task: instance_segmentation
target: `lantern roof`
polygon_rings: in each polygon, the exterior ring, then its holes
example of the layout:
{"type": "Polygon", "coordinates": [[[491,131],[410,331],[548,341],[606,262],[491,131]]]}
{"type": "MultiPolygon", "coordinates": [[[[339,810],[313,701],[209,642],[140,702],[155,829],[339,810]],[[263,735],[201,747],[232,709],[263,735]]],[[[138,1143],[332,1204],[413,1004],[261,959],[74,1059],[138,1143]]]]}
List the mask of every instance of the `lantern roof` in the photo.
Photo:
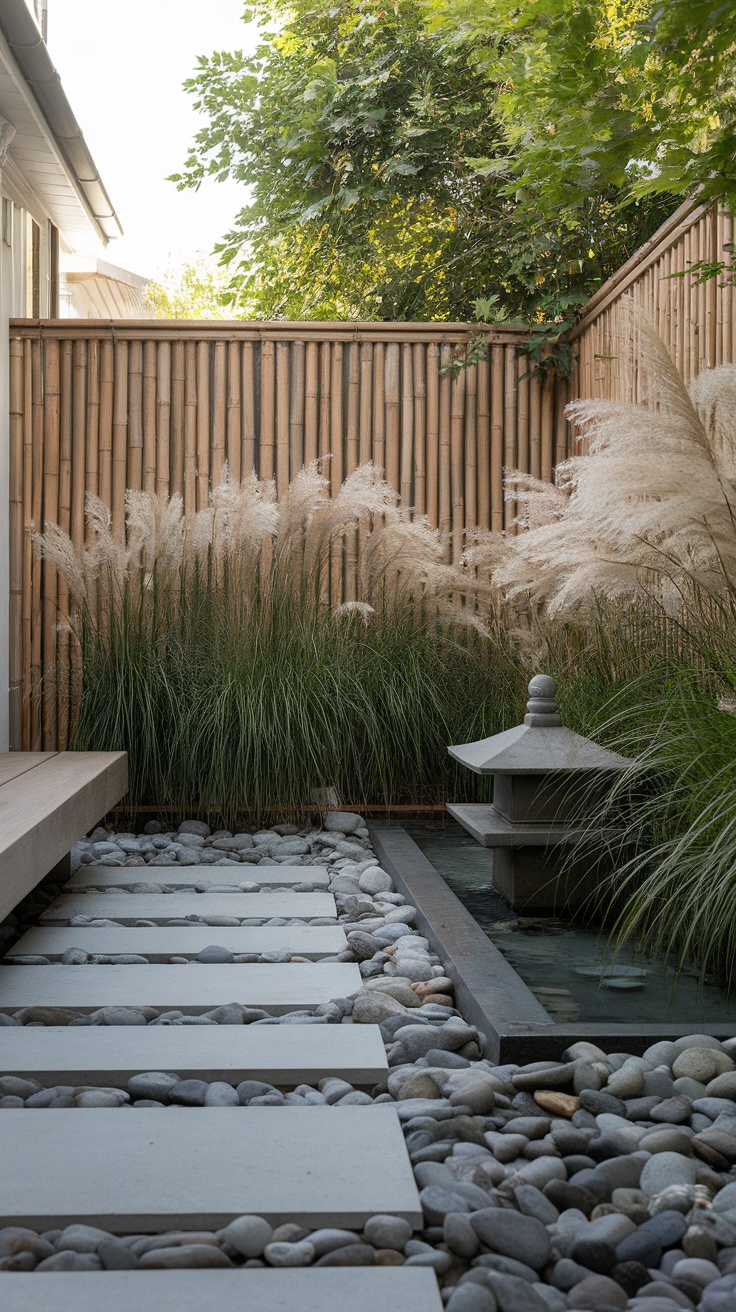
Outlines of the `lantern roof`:
{"type": "Polygon", "coordinates": [[[528,686],[530,697],[524,722],[518,726],[476,742],[452,746],[447,749],[453,758],[476,774],[541,775],[554,772],[620,771],[630,767],[631,761],[562,725],[555,699],[556,682],[547,675],[535,675],[528,686]]]}

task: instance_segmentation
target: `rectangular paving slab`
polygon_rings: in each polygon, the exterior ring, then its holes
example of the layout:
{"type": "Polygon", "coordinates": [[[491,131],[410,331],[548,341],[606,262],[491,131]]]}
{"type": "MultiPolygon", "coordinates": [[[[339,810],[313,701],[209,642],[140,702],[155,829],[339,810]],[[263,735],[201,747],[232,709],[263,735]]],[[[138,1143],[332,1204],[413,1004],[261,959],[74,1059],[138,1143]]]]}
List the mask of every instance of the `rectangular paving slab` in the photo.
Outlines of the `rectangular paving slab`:
{"type": "Polygon", "coordinates": [[[0,1027],[0,1074],[26,1075],[49,1087],[55,1083],[124,1086],[132,1074],[161,1069],[178,1073],[184,1079],[224,1080],[234,1085],[246,1079],[257,1079],[285,1087],[305,1083],[313,1084],[327,1076],[339,1076],[356,1085],[373,1085],[385,1077],[388,1068],[384,1044],[377,1025],[331,1025],[320,1026],[281,1025],[179,1026],[0,1027]]]}
{"type": "Polygon", "coordinates": [[[400,1124],[393,1105],[292,1108],[46,1109],[30,1116],[26,1109],[3,1108],[3,1169],[0,1175],[0,1225],[23,1225],[43,1230],[78,1221],[122,1233],[222,1227],[239,1215],[256,1212],[276,1224],[291,1220],[301,1225],[360,1228],[373,1213],[389,1213],[405,1217],[416,1229],[422,1225],[422,1211],[400,1124]]]}
{"type": "Polygon", "coordinates": [[[77,915],[86,915],[95,918],[107,918],[130,924],[139,919],[151,920],[159,923],[192,915],[207,916],[233,916],[240,919],[257,917],[266,919],[274,917],[311,919],[337,916],[334,895],[325,892],[303,893],[289,891],[250,893],[198,893],[191,891],[186,893],[154,894],[97,893],[93,892],[60,895],[39,917],[42,924],[66,921],[77,915]]]}
{"type": "Polygon", "coordinates": [[[27,1006],[64,1007],[90,1012],[104,1006],[145,1006],[196,1014],[233,1001],[279,1014],[295,1009],[314,1006],[334,998],[348,996],[360,989],[362,981],[358,965],[345,963],[283,964],[235,964],[211,965],[197,963],[184,965],[0,965],[0,1011],[11,1012],[27,1006]]]}
{"type": "Polygon", "coordinates": [[[175,887],[187,887],[206,884],[222,885],[229,884],[238,885],[244,882],[252,882],[269,887],[290,886],[304,881],[327,889],[330,875],[325,867],[276,865],[260,866],[242,864],[238,866],[219,867],[210,865],[184,866],[115,867],[87,865],[80,868],[64,887],[70,891],[92,887],[124,886],[146,882],[175,887]]]}
{"type": "Polygon", "coordinates": [[[3,1282],[3,1312],[110,1312],[347,1312],[374,1312],[380,1308],[394,1308],[404,1312],[442,1312],[443,1305],[433,1270],[417,1268],[348,1268],[320,1269],[127,1271],[25,1274],[15,1273],[3,1282]]]}
{"type": "Polygon", "coordinates": [[[315,959],[342,952],[348,946],[344,930],[337,926],[308,926],[218,927],[194,925],[190,927],[61,927],[52,926],[31,928],[8,951],[6,956],[41,955],[53,960],[58,958],[69,948],[81,948],[91,954],[111,955],[132,952],[144,955],[151,961],[168,961],[170,956],[180,955],[192,957],[209,945],[219,945],[237,953],[261,953],[271,951],[283,951],[315,959]]]}

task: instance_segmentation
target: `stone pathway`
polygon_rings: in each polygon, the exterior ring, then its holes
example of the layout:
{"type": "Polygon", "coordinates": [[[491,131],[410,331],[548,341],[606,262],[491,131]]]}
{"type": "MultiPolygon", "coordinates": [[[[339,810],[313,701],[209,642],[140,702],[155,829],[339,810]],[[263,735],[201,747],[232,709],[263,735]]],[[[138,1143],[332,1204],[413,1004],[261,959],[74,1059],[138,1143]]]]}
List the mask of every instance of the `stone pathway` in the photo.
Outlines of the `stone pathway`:
{"type": "Polygon", "coordinates": [[[128,1312],[225,1312],[245,1307],[271,1312],[375,1312],[381,1301],[408,1312],[690,1312],[733,1312],[736,1307],[736,1043],[699,1035],[653,1044],[640,1057],[576,1042],[556,1061],[496,1064],[482,1055],[484,1038],[458,1014],[442,963],[414,927],[416,915],[377,864],[360,817],[340,814],[317,833],[213,834],[196,821],[171,834],[93,835],[75,850],[75,892],[41,887],[0,930],[0,1110],[5,1111],[0,1180],[0,1306],[4,1312],[128,1312]]]}
{"type": "Polygon", "coordinates": [[[377,1024],[328,1024],[314,1010],[360,992],[363,980],[357,963],[335,960],[349,948],[325,867],[272,863],[233,875],[211,864],[149,870],[86,863],[9,949],[0,972],[0,1102],[5,1110],[0,1202],[0,1267],[15,1274],[2,1287],[2,1309],[142,1309],[222,1312],[244,1306],[305,1312],[373,1312],[379,1300],[398,1301],[407,1312],[439,1312],[441,1305],[434,1269],[405,1267],[401,1248],[423,1222],[418,1192],[393,1099],[377,1105],[364,1089],[385,1083],[388,1070],[384,1039],[377,1024]],[[369,1245],[359,1231],[374,1218],[384,1218],[380,1247],[369,1245]],[[28,1117],[27,1110],[46,1104],[44,1116],[28,1117]]]}

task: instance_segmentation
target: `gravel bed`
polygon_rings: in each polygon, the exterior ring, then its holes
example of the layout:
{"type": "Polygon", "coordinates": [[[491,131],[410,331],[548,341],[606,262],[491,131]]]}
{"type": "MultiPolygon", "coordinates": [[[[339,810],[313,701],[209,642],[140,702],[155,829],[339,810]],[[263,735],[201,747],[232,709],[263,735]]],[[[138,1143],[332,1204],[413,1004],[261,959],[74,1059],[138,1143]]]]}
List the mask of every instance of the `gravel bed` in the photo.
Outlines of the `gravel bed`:
{"type": "MultiPolygon", "coordinates": [[[[252,835],[212,835],[196,820],[167,835],[147,825],[147,836],[95,834],[75,849],[75,857],[115,864],[191,864],[189,852],[228,852],[227,860],[327,864],[349,948],[333,960],[358,961],[364,985],[356,995],[276,1018],[231,1002],[202,1016],[107,1007],[89,1017],[63,1013],[68,1024],[293,1024],[378,1023],[391,1067],[387,1079],[368,1092],[333,1077],[289,1090],[258,1082],[180,1080],[175,1072],[140,1072],[122,1089],[49,1087],[7,1076],[0,1078],[0,1106],[335,1105],[396,1102],[425,1215],[421,1234],[395,1217],[374,1217],[358,1232],[283,1225],[274,1230],[260,1217],[241,1217],[219,1232],[116,1237],[84,1225],[41,1234],[18,1228],[0,1230],[0,1271],[187,1266],[429,1265],[436,1270],[448,1312],[613,1312],[630,1308],[634,1312],[733,1312],[736,1307],[736,1038],[722,1043],[704,1034],[652,1045],[641,1057],[575,1042],[558,1062],[495,1065],[482,1056],[485,1038],[454,1009],[451,982],[429,944],[413,927],[416,912],[397,892],[371,852],[362,818],[334,812],[318,834],[286,826],[252,835]]],[[[0,1024],[60,1024],[59,1009],[27,1008],[0,1024]]]]}

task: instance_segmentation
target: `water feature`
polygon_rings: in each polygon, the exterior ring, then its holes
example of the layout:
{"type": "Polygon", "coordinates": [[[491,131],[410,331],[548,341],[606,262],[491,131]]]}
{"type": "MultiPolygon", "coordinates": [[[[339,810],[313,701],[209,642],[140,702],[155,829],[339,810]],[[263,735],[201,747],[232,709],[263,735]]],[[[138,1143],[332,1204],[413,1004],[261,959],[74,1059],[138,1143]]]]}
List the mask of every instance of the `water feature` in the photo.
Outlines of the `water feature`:
{"type": "Polygon", "coordinates": [[[435,826],[405,826],[411,837],[484,931],[558,1023],[581,1021],[633,1024],[639,1021],[697,1027],[733,1024],[736,1020],[736,997],[729,999],[715,984],[702,983],[696,970],[684,967],[673,998],[674,969],[663,961],[643,958],[627,945],[613,958],[608,936],[592,927],[561,919],[520,917],[491,884],[492,855],[454,821],[435,826]]]}

